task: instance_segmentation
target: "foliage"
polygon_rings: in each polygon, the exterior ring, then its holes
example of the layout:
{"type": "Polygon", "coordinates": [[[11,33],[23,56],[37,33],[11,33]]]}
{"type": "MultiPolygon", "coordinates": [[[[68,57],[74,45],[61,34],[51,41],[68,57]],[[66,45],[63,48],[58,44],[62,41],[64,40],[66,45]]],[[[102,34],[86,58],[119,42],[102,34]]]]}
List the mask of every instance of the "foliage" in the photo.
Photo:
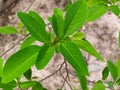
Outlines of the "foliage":
{"type": "MultiPolygon", "coordinates": [[[[17,13],[18,17],[19,18],[21,22],[18,27],[18,30],[10,26],[1,27],[0,29],[0,33],[5,34],[12,34],[19,33],[24,34],[28,33],[31,35],[25,39],[21,45],[20,49],[8,58],[4,65],[3,66],[3,61],[0,57],[0,88],[12,90],[16,87],[18,86],[21,90],[26,89],[32,88],[32,90],[46,90],[40,83],[40,82],[34,80],[32,76],[32,72],[31,67],[35,65],[38,70],[44,69],[50,61],[51,59],[54,55],[54,53],[58,53],[62,55],[67,62],[74,68],[79,79],[82,90],[88,90],[87,76],[89,76],[88,68],[84,57],[82,54],[81,50],[83,50],[94,56],[99,60],[104,61],[103,57],[101,56],[90,42],[85,39],[85,34],[82,32],[77,31],[87,22],[96,20],[98,18],[104,14],[105,14],[107,10],[111,10],[116,16],[119,16],[120,12],[120,11],[119,7],[115,4],[119,1],[117,0],[111,0],[113,1],[105,0],[76,0],[73,4],[70,0],[70,2],[66,9],[65,8],[66,12],[65,16],[63,12],[60,8],[55,8],[52,16],[48,18],[49,21],[52,27],[52,30],[47,30],[46,28],[47,26],[44,21],[40,15],[33,11],[29,11],[28,13],[20,12],[17,13]],[[23,74],[26,77],[27,81],[23,82],[21,79],[23,74]],[[36,45],[34,42],[36,41],[40,42],[43,44],[41,45],[36,45]],[[24,31],[22,31],[23,27],[24,26],[25,26],[24,31]]],[[[104,80],[108,77],[109,73],[112,77],[114,79],[108,82],[107,81],[107,86],[110,88],[114,89],[114,84],[120,85],[120,63],[119,59],[116,63],[114,63],[109,60],[107,60],[107,65],[103,71],[102,76],[102,80],[97,81],[94,85],[92,89],[93,90],[105,90],[106,86],[104,84],[104,80]]],[[[119,41],[120,43],[120,38],[119,41]]]]}

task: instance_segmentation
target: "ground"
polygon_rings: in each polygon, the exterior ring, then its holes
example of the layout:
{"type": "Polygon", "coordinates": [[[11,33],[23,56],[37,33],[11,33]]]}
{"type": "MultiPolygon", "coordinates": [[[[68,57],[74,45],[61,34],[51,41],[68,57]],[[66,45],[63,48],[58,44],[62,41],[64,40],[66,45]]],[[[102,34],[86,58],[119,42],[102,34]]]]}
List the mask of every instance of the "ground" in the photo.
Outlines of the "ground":
{"type": "MultiPolygon", "coordinates": [[[[85,32],[86,36],[86,39],[91,42],[94,47],[95,45],[95,47],[106,60],[111,60],[114,62],[120,58],[120,51],[118,45],[118,33],[120,29],[120,21],[115,15],[110,12],[107,12],[106,14],[99,19],[98,19],[94,22],[90,22],[85,24],[81,31],[85,32]]],[[[45,19],[46,23],[48,23],[47,18],[48,16],[52,15],[53,9],[56,7],[63,8],[67,1],[61,0],[11,0],[12,4],[4,9],[3,12],[1,9],[0,16],[0,26],[11,25],[15,27],[18,25],[19,21],[16,15],[16,14],[18,11],[22,11],[26,12],[30,10],[34,10],[37,12],[45,19]]],[[[56,90],[57,88],[64,88],[67,90],[71,90],[69,84],[77,88],[79,90],[80,90],[79,85],[79,83],[75,73],[71,66],[68,65],[68,68],[71,74],[70,75],[70,80],[68,85],[68,83],[65,83],[64,87],[62,87],[62,86],[64,82],[64,78],[61,76],[63,75],[65,78],[66,74],[66,66],[64,62],[64,64],[61,71],[57,73],[45,80],[41,80],[45,77],[51,74],[57,70],[61,65],[63,61],[63,57],[57,54],[55,54],[55,56],[49,64],[44,70],[38,71],[37,71],[35,67],[31,69],[33,69],[33,76],[37,76],[40,78],[36,79],[41,82],[48,90],[56,90]]],[[[17,50],[24,37],[21,35],[4,35],[0,34],[0,56],[2,56],[5,61],[11,54],[17,50]]],[[[89,83],[91,85],[90,88],[92,86],[92,82],[96,81],[100,79],[101,79],[101,72],[105,66],[106,64],[97,60],[92,56],[84,52],[83,52],[86,59],[87,60],[90,74],[90,77],[88,77],[89,83]]],[[[8,2],[8,0],[5,1],[8,2]]]]}

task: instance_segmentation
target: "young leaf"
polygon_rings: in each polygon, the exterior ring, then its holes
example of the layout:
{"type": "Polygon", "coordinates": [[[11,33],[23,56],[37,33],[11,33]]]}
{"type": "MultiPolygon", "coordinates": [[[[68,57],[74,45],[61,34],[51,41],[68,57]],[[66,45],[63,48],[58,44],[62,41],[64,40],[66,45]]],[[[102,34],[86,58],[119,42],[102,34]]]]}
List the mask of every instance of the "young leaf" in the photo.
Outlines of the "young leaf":
{"type": "Polygon", "coordinates": [[[95,83],[92,89],[93,90],[106,90],[105,87],[102,82],[98,82],[96,83],[95,83]]]}
{"type": "Polygon", "coordinates": [[[24,75],[26,78],[26,79],[31,80],[32,72],[31,68],[25,72],[24,75]]]}
{"type": "Polygon", "coordinates": [[[36,81],[28,81],[26,82],[21,82],[20,85],[21,89],[27,89],[36,85],[36,81]]]}
{"type": "Polygon", "coordinates": [[[27,14],[22,12],[18,12],[17,14],[22,23],[23,23],[33,37],[37,39],[38,41],[45,42],[48,40],[48,36],[47,32],[43,27],[36,19],[31,16],[27,14]]]}
{"type": "Polygon", "coordinates": [[[106,6],[101,4],[96,4],[98,5],[93,5],[93,6],[89,8],[89,12],[87,21],[93,21],[99,18],[103,15],[104,15],[107,10],[107,7],[106,6]]]}
{"type": "Polygon", "coordinates": [[[27,47],[34,43],[36,40],[34,37],[30,36],[28,38],[23,41],[23,43],[22,43],[20,48],[22,49],[27,47]]]}
{"type": "Polygon", "coordinates": [[[104,0],[88,0],[87,4],[88,6],[92,6],[102,2],[104,0]]]}
{"type": "Polygon", "coordinates": [[[72,36],[71,39],[72,40],[82,40],[85,36],[86,35],[82,32],[78,32],[72,36]]]}
{"type": "Polygon", "coordinates": [[[64,22],[63,18],[59,15],[53,15],[52,18],[52,25],[55,35],[56,33],[57,38],[61,39],[59,38],[61,38],[63,34],[64,22]]]}
{"type": "Polygon", "coordinates": [[[110,10],[117,16],[119,16],[120,14],[120,8],[116,5],[112,5],[111,7],[110,5],[110,10]]]}
{"type": "Polygon", "coordinates": [[[114,88],[114,82],[112,81],[111,81],[107,82],[107,83],[110,88],[114,88]]]}
{"type": "Polygon", "coordinates": [[[98,59],[104,61],[104,59],[102,57],[91,44],[86,40],[77,40],[72,42],[77,43],[75,44],[79,46],[78,47],[85,51],[94,56],[98,59]]]}
{"type": "Polygon", "coordinates": [[[66,14],[65,18],[64,31],[65,37],[71,34],[72,34],[82,27],[82,26],[85,22],[87,18],[88,14],[88,9],[87,8],[86,1],[84,0],[79,0],[74,3],[73,4],[67,11],[66,14]]]}
{"type": "Polygon", "coordinates": [[[37,57],[36,66],[38,70],[42,69],[48,64],[52,57],[54,53],[54,47],[48,46],[50,45],[45,44],[40,50],[38,56],[37,57]]]}
{"type": "Polygon", "coordinates": [[[111,75],[114,80],[116,80],[116,79],[118,75],[118,74],[116,66],[112,63],[113,62],[109,60],[107,61],[109,72],[110,70],[111,75]]]}
{"type": "Polygon", "coordinates": [[[1,57],[0,59],[0,77],[2,77],[3,73],[3,61],[1,57]]]}
{"type": "Polygon", "coordinates": [[[102,73],[102,80],[104,80],[108,77],[109,73],[109,71],[108,67],[105,67],[102,73]]]}
{"type": "Polygon", "coordinates": [[[87,84],[87,80],[86,77],[78,74],[78,76],[82,90],[88,90],[87,84]]]}
{"type": "Polygon", "coordinates": [[[80,52],[79,48],[76,46],[77,45],[72,42],[63,42],[65,43],[61,43],[60,47],[60,51],[66,60],[69,62],[79,75],[88,75],[88,71],[86,63],[83,56],[82,55],[81,50],[80,52]]]}
{"type": "Polygon", "coordinates": [[[20,50],[11,56],[9,57],[4,66],[3,71],[2,83],[7,83],[18,77],[22,74],[26,72],[29,68],[35,64],[36,58],[39,51],[41,47],[34,45],[35,46],[30,46],[21,50],[20,50]]]}
{"type": "Polygon", "coordinates": [[[45,30],[46,25],[44,21],[41,16],[34,11],[29,11],[29,13],[28,14],[34,18],[39,22],[43,29],[44,28],[45,30]]]}
{"type": "Polygon", "coordinates": [[[9,26],[4,26],[6,27],[0,27],[0,33],[5,34],[15,34],[19,32],[13,27],[9,26]]]}
{"type": "Polygon", "coordinates": [[[54,11],[54,15],[60,15],[63,19],[63,13],[61,9],[57,8],[55,8],[54,11]]]}
{"type": "Polygon", "coordinates": [[[44,88],[40,83],[36,82],[36,85],[32,87],[32,90],[48,90],[44,88]]]}
{"type": "Polygon", "coordinates": [[[116,64],[115,64],[118,72],[118,76],[120,76],[120,60],[117,60],[116,64]]]}

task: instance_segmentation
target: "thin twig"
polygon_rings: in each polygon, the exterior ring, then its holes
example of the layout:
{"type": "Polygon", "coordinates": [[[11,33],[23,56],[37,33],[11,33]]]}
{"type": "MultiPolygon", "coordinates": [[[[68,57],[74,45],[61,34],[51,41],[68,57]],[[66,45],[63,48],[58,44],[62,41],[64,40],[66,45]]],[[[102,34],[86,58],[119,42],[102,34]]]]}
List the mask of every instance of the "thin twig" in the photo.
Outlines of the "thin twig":
{"type": "Polygon", "coordinates": [[[60,71],[63,66],[65,62],[64,61],[61,65],[56,71],[49,75],[39,81],[40,82],[41,82],[47,79],[55,74],[60,71]]]}
{"type": "Polygon", "coordinates": [[[21,39],[10,48],[3,53],[0,57],[2,57],[8,53],[10,51],[17,45],[22,41],[28,36],[30,35],[28,33],[26,36],[21,39]]]}

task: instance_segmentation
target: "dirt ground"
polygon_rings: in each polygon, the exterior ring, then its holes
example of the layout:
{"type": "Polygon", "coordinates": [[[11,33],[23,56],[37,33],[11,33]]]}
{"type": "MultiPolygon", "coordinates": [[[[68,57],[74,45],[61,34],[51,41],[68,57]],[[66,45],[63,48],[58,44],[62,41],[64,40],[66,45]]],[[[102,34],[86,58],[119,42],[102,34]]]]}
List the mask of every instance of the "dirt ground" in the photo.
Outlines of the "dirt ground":
{"type": "MultiPolygon", "coordinates": [[[[107,13],[99,19],[94,22],[90,22],[85,24],[85,25],[82,29],[82,31],[86,33],[86,39],[91,42],[100,53],[107,61],[108,59],[114,61],[118,60],[120,57],[120,50],[118,46],[118,33],[120,29],[120,20],[114,15],[110,12],[107,13]]],[[[67,0],[11,0],[11,1],[15,1],[8,7],[1,12],[0,13],[0,26],[11,25],[15,27],[17,27],[17,24],[19,23],[19,19],[18,21],[16,14],[18,11],[22,11],[26,12],[30,10],[34,10],[36,11],[45,19],[46,23],[48,23],[47,18],[48,16],[52,15],[53,10],[56,6],[57,7],[63,8],[64,6],[67,2],[67,0]]],[[[36,79],[41,82],[48,90],[55,90],[58,88],[62,88],[62,90],[66,89],[67,90],[71,90],[70,86],[68,85],[70,84],[71,85],[79,90],[80,90],[79,83],[79,82],[73,69],[68,64],[68,68],[70,71],[70,77],[69,84],[66,82],[63,88],[62,86],[64,82],[64,78],[60,75],[62,74],[65,78],[66,74],[66,68],[64,64],[61,71],[61,72],[57,73],[45,80],[41,80],[45,77],[51,74],[57,70],[60,66],[62,64],[63,60],[62,56],[58,55],[55,55],[55,56],[53,59],[45,69],[40,71],[37,71],[35,67],[31,68],[33,69],[33,76],[37,76],[40,78],[36,79]]],[[[20,35],[1,35],[0,33],[0,57],[1,55],[4,59],[5,60],[14,52],[18,49],[21,42],[17,42],[20,41],[24,37],[20,35]]],[[[87,61],[88,61],[88,65],[90,73],[90,77],[88,77],[89,82],[91,86],[90,86],[91,88],[92,84],[91,82],[101,79],[101,72],[105,66],[105,63],[97,60],[92,56],[91,56],[84,52],[84,55],[87,61]]],[[[6,1],[10,2],[8,0],[5,1],[8,2],[6,1]]]]}

